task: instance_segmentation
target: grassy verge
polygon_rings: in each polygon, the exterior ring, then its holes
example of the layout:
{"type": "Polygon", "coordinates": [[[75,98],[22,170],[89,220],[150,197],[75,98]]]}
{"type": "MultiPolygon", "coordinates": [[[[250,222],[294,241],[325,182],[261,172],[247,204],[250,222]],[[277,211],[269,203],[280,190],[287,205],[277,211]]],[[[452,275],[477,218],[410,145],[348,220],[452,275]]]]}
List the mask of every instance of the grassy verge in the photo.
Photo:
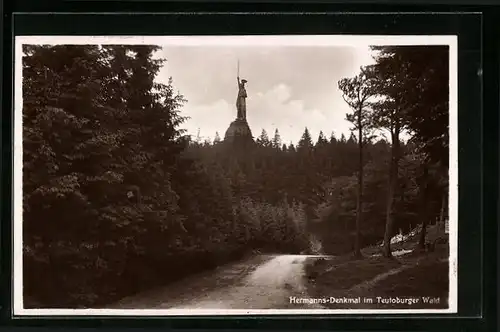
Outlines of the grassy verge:
{"type": "Polygon", "coordinates": [[[328,299],[328,303],[321,303],[324,307],[334,309],[433,309],[448,307],[448,252],[446,246],[436,247],[435,252],[421,252],[415,251],[409,254],[389,259],[378,256],[366,256],[362,259],[355,260],[350,256],[345,256],[328,260],[311,260],[306,264],[307,290],[310,298],[328,299]]]}
{"type": "Polygon", "coordinates": [[[374,299],[374,303],[368,307],[380,309],[444,309],[448,307],[448,261],[430,261],[418,264],[396,274],[390,276],[376,284],[374,288],[366,295],[374,299]],[[378,303],[377,297],[388,299],[398,297],[418,299],[418,302],[410,305],[402,303],[378,303]]]}

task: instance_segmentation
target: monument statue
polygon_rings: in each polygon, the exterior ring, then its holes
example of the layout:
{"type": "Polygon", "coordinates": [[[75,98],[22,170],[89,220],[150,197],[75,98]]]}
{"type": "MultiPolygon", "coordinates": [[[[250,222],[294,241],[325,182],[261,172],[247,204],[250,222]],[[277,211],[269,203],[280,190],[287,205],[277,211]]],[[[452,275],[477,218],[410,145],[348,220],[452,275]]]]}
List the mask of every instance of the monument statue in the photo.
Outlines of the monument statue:
{"type": "Polygon", "coordinates": [[[238,89],[238,94],[236,102],[237,114],[237,119],[242,120],[246,120],[246,103],[247,93],[245,88],[245,84],[248,82],[244,79],[240,80],[239,75],[237,78],[238,85],[239,91],[238,89]]]}
{"type": "MultiPolygon", "coordinates": [[[[238,59],[237,77],[238,89],[238,93],[236,101],[237,114],[237,118],[231,122],[227,130],[224,137],[224,141],[233,143],[237,147],[247,146],[247,144],[253,144],[254,142],[251,130],[248,124],[246,117],[246,102],[247,94],[245,85],[248,81],[244,79],[240,79],[239,70],[239,61],[238,59]]],[[[246,151],[244,148],[237,151],[246,151]]]]}

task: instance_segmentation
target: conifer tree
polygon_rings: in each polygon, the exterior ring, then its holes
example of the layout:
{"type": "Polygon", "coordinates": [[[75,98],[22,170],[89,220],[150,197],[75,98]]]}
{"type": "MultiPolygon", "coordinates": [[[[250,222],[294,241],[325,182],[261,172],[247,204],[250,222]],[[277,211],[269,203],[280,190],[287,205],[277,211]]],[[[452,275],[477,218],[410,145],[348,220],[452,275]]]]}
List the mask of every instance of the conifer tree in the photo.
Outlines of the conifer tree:
{"type": "Polygon", "coordinates": [[[353,130],[356,130],[358,134],[358,189],[356,226],[355,249],[355,256],[361,256],[360,232],[363,209],[363,144],[364,138],[370,128],[369,123],[369,107],[371,99],[374,94],[373,87],[373,76],[369,68],[361,68],[361,73],[354,77],[341,79],[338,83],[339,89],[342,91],[344,100],[353,111],[346,115],[346,119],[354,125],[353,130]]]}
{"type": "Polygon", "coordinates": [[[355,134],[351,132],[350,136],[347,142],[349,143],[353,143],[355,144],[357,143],[357,139],[355,135],[353,135],[355,134]]]}
{"type": "MultiPolygon", "coordinates": [[[[63,45],[59,46],[25,46],[23,64],[24,195],[24,244],[27,254],[25,260],[32,270],[26,270],[25,290],[48,305],[73,305],[100,295],[130,289],[125,280],[130,277],[119,265],[131,246],[141,248],[149,259],[140,258],[143,264],[149,264],[151,258],[158,259],[156,245],[168,243],[164,231],[169,222],[177,220],[177,198],[171,187],[170,174],[183,147],[177,127],[182,121],[177,112],[183,98],[174,94],[171,85],[156,85],[153,81],[160,64],[151,58],[156,47],[103,46],[89,45],[63,45]],[[54,263],[63,267],[55,272],[50,266],[32,262],[45,261],[48,250],[53,250],[54,263]],[[157,216],[150,221],[146,210],[159,208],[169,212],[168,220],[157,216]],[[41,280],[47,281],[48,291],[35,287],[41,280]],[[60,294],[66,294],[63,299],[56,296],[47,297],[43,294],[60,294]],[[59,264],[58,256],[73,264],[59,264]],[[80,249],[83,244],[91,248],[83,254],[80,249]],[[58,247],[52,246],[57,235],[58,247]],[[96,269],[96,259],[103,267],[96,269]],[[27,275],[38,275],[36,281],[27,275]],[[132,201],[129,195],[133,195],[138,198],[132,201]],[[50,289],[51,285],[57,285],[58,289],[50,289]],[[83,299],[81,294],[87,294],[87,298],[83,299]]],[[[129,266],[136,264],[135,258],[130,258],[129,266]]]]}
{"type": "Polygon", "coordinates": [[[322,131],[320,131],[316,144],[317,147],[323,147],[327,145],[328,143],[328,141],[324,135],[322,131]]]}
{"type": "Polygon", "coordinates": [[[267,147],[271,146],[271,142],[268,135],[266,130],[264,129],[262,129],[261,135],[258,137],[256,141],[260,146],[267,147]]]}
{"type": "Polygon", "coordinates": [[[330,144],[333,144],[337,143],[337,140],[334,132],[332,130],[329,141],[330,144]]]}
{"type": "Polygon", "coordinates": [[[307,150],[312,148],[314,144],[313,143],[310,133],[307,127],[306,127],[298,143],[297,148],[299,150],[307,150]]]}
{"type": "MultiPolygon", "coordinates": [[[[374,126],[388,131],[391,138],[391,160],[389,170],[390,184],[388,190],[388,196],[386,218],[386,231],[384,239],[384,256],[391,256],[390,240],[394,232],[394,199],[398,185],[399,164],[402,157],[400,134],[408,129],[413,134],[412,141],[417,142],[421,152],[426,156],[428,165],[423,165],[423,174],[428,174],[428,167],[432,168],[434,163],[438,165],[439,178],[443,180],[442,191],[446,192],[448,167],[448,90],[448,64],[448,47],[438,46],[427,47],[403,46],[394,47],[387,46],[371,48],[378,51],[376,63],[373,67],[378,79],[375,91],[383,98],[375,104],[374,126]],[[422,121],[430,117],[433,121],[422,121]]],[[[427,192],[429,178],[421,182],[421,192],[427,192]]],[[[422,231],[425,239],[425,229],[428,217],[423,214],[422,219],[422,231]]],[[[428,195],[423,195],[424,202],[428,195]]],[[[443,194],[443,202],[447,194],[443,194]]]]}
{"type": "Polygon", "coordinates": [[[278,129],[275,129],[275,133],[273,138],[272,143],[273,148],[278,149],[281,147],[281,137],[279,132],[278,129]]]}
{"type": "Polygon", "coordinates": [[[216,132],[215,135],[213,143],[216,144],[217,144],[221,142],[221,139],[218,132],[216,132]]]}
{"type": "Polygon", "coordinates": [[[342,143],[346,143],[347,141],[346,137],[345,136],[343,132],[341,135],[340,142],[342,143]]]}

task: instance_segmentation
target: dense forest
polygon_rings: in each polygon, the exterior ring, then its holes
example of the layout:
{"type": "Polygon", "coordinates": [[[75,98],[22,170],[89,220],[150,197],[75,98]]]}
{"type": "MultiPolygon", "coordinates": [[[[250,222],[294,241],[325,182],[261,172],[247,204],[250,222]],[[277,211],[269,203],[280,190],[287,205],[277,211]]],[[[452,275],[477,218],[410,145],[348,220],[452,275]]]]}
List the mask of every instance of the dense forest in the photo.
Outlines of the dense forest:
{"type": "Polygon", "coordinates": [[[241,149],[216,137],[212,143],[183,133],[182,107],[187,100],[177,93],[172,78],[168,84],[158,84],[155,78],[164,61],[153,57],[159,46],[92,45],[24,46],[23,50],[23,193],[24,307],[92,307],[101,306],[145,289],[156,287],[259,251],[264,252],[308,253],[320,251],[337,255],[353,252],[360,257],[362,247],[384,243],[384,255],[391,257],[390,238],[400,231],[406,232],[422,224],[421,246],[425,245],[425,226],[444,216],[447,207],[448,151],[448,48],[439,46],[373,47],[376,64],[361,69],[356,77],[342,79],[337,85],[353,112],[346,117],[353,125],[351,136],[323,133],[313,138],[306,127],[297,145],[282,143],[278,128],[270,135],[263,130],[250,148],[241,149]]]}

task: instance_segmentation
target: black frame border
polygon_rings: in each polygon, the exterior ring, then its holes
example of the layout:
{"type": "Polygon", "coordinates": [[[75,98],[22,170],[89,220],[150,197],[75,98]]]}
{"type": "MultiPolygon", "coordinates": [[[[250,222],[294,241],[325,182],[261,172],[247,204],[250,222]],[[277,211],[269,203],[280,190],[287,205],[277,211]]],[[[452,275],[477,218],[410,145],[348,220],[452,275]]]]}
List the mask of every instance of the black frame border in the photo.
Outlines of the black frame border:
{"type": "MultiPolygon", "coordinates": [[[[483,242],[482,231],[485,219],[482,213],[493,210],[491,205],[485,207],[482,200],[484,176],[495,176],[498,169],[488,168],[483,174],[483,165],[498,165],[498,156],[483,152],[483,147],[490,151],[498,147],[498,135],[492,133],[498,123],[493,116],[486,119],[482,109],[483,93],[481,86],[483,76],[493,80],[493,75],[484,70],[482,64],[483,48],[481,35],[483,31],[483,18],[479,13],[411,14],[398,13],[392,14],[372,14],[304,13],[219,13],[206,14],[183,13],[129,14],[85,14],[81,13],[55,14],[14,14],[12,21],[12,32],[16,34],[43,35],[150,35],[173,34],[178,35],[201,34],[334,34],[342,33],[357,34],[409,34],[457,34],[459,38],[458,46],[459,58],[459,165],[460,202],[467,202],[459,207],[459,233],[468,235],[459,239],[459,315],[422,315],[367,315],[363,316],[345,315],[331,316],[259,317],[175,318],[171,317],[155,318],[140,317],[130,318],[111,318],[99,317],[77,318],[49,317],[45,319],[24,317],[12,319],[10,309],[11,271],[12,255],[4,249],[11,249],[11,201],[12,137],[12,101],[5,97],[12,95],[12,82],[7,81],[8,73],[12,72],[8,65],[13,55],[13,37],[8,36],[4,56],[4,69],[2,135],[2,196],[2,237],[2,273],[2,301],[1,322],[11,326],[37,326],[41,325],[95,327],[101,326],[134,327],[144,326],[170,328],[238,328],[329,329],[333,327],[348,330],[355,330],[367,325],[373,328],[390,327],[391,330],[429,329],[431,325],[440,325],[439,331],[447,329],[460,330],[467,326],[475,326],[474,330],[478,331],[486,300],[483,296],[482,282],[486,275],[477,272],[483,271],[483,248],[489,242],[483,242]],[[73,24],[77,19],[83,24],[73,24]],[[480,69],[485,75],[478,75],[480,69]]],[[[496,190],[490,184],[489,189],[496,199],[496,190]]],[[[493,94],[491,86],[485,90],[493,94]]],[[[493,183],[485,180],[484,184],[493,183]]]]}

